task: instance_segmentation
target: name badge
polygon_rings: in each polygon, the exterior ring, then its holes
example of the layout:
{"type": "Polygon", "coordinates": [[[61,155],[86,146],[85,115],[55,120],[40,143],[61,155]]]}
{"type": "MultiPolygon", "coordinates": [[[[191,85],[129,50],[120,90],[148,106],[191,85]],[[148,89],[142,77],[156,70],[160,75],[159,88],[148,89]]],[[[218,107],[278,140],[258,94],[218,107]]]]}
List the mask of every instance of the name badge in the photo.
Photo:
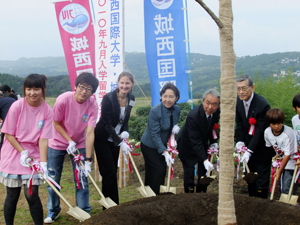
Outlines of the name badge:
{"type": "Polygon", "coordinates": [[[135,101],[131,100],[130,99],[129,105],[133,107],[135,105],[135,101]]]}

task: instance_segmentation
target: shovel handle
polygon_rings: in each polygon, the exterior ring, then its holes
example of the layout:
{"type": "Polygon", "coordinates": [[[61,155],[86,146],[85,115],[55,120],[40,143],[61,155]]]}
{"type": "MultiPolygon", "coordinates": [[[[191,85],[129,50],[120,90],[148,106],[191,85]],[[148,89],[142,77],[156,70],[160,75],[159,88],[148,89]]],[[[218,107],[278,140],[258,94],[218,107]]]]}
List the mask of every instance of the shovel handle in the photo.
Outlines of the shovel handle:
{"type": "MultiPolygon", "coordinates": [[[[170,178],[171,172],[172,164],[173,163],[169,162],[168,172],[167,185],[166,190],[167,188],[166,192],[169,192],[170,188],[170,178]]],[[[171,151],[170,154],[170,155],[172,159],[172,155],[173,155],[171,151]]]]}
{"type": "Polygon", "coordinates": [[[140,175],[138,171],[132,156],[130,151],[128,149],[128,154],[131,160],[131,162],[135,170],[137,175],[142,187],[144,188],[144,184],[143,183],[140,175]]]}
{"type": "MultiPolygon", "coordinates": [[[[55,192],[65,203],[70,209],[71,210],[74,212],[75,212],[72,206],[62,195],[57,189],[49,180],[45,178],[43,174],[39,171],[37,169],[37,171],[47,183],[55,192]]],[[[34,167],[29,163],[26,161],[25,161],[27,165],[28,165],[32,168],[34,167]]],[[[35,161],[32,157],[28,157],[32,160],[35,161]]]]}
{"type": "MultiPolygon", "coordinates": [[[[210,162],[211,164],[213,161],[214,155],[215,154],[211,153],[210,162]]],[[[207,174],[207,177],[209,177],[211,172],[211,168],[209,167],[207,174]]]]}
{"type": "MultiPolygon", "coordinates": [[[[293,176],[290,187],[288,197],[288,202],[291,198],[293,189],[295,181],[295,179],[299,166],[300,165],[296,165],[294,171],[293,176]]],[[[296,161],[299,162],[299,159],[296,161]]]]}
{"type": "Polygon", "coordinates": [[[250,173],[250,170],[246,161],[246,159],[244,159],[244,163],[246,168],[247,173],[250,173]]]}
{"type": "MultiPolygon", "coordinates": [[[[274,177],[274,181],[273,182],[271,196],[270,195],[270,200],[273,200],[276,186],[277,181],[276,177],[274,177]]],[[[275,175],[276,173],[278,168],[275,169],[275,175]]]]}

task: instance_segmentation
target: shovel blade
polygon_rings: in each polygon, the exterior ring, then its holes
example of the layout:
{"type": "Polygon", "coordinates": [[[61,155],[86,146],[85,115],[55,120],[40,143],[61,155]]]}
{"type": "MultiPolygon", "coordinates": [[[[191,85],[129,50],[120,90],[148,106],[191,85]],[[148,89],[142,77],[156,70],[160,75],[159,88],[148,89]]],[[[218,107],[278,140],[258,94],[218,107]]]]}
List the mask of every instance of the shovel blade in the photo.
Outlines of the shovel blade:
{"type": "Polygon", "coordinates": [[[67,212],[68,214],[81,221],[85,221],[85,220],[90,218],[91,217],[90,214],[89,214],[80,208],[79,207],[75,207],[71,209],[71,207],[67,212]]]}
{"type": "Polygon", "coordinates": [[[170,192],[176,194],[176,187],[169,187],[169,191],[167,187],[168,186],[161,185],[160,188],[160,193],[166,193],[170,192]]]}
{"type": "Polygon", "coordinates": [[[141,193],[143,197],[149,197],[156,196],[156,195],[153,191],[149,186],[142,186],[138,188],[137,188],[140,193],[141,193]]]}
{"type": "Polygon", "coordinates": [[[298,199],[298,196],[294,195],[291,196],[289,200],[289,198],[288,194],[281,194],[279,201],[289,204],[295,205],[298,199]]]}
{"type": "Polygon", "coordinates": [[[108,208],[113,207],[117,205],[111,198],[107,197],[105,198],[101,198],[103,199],[99,200],[99,203],[106,208],[108,208]]]}
{"type": "Polygon", "coordinates": [[[247,173],[246,175],[243,175],[243,179],[249,183],[251,183],[257,180],[258,178],[258,174],[255,172],[249,172],[251,173],[247,173]]]}

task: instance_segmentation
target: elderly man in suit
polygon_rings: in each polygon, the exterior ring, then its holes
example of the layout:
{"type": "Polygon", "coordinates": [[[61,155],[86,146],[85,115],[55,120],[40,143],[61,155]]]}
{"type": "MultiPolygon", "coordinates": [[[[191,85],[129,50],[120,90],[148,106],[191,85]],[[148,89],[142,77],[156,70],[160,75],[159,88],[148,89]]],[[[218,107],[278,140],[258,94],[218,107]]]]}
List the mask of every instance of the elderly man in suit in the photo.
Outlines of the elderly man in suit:
{"type": "Polygon", "coordinates": [[[217,137],[212,135],[213,127],[219,120],[220,111],[219,109],[220,95],[218,91],[214,89],[209,89],[204,93],[203,98],[203,103],[191,110],[187,117],[186,122],[177,138],[178,145],[177,148],[179,152],[179,157],[182,162],[184,170],[184,188],[186,193],[194,193],[194,189],[195,185],[194,180],[194,167],[198,162],[198,180],[196,184],[196,192],[206,192],[208,186],[199,183],[201,176],[204,176],[209,169],[213,170],[213,165],[209,162],[207,152],[207,151],[211,144],[214,148],[218,147],[217,141],[217,137]]]}
{"type": "Polygon", "coordinates": [[[265,145],[264,135],[264,131],[268,126],[265,120],[265,114],[271,107],[264,97],[263,97],[253,92],[255,87],[251,78],[247,75],[240,75],[236,80],[237,91],[238,95],[236,109],[236,148],[239,149],[244,146],[248,148],[241,160],[242,162],[246,161],[251,172],[258,172],[258,179],[252,182],[248,182],[248,188],[249,196],[254,196],[264,198],[268,198],[268,193],[270,174],[271,160],[274,155],[274,151],[265,145]]]}

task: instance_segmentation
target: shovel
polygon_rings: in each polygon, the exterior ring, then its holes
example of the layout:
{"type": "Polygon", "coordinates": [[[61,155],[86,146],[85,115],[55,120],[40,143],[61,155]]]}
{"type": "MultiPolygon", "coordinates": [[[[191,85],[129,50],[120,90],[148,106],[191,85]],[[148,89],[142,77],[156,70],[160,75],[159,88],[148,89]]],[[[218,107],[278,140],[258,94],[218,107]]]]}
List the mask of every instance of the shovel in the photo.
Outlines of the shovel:
{"type": "MultiPolygon", "coordinates": [[[[72,207],[72,206],[62,195],[51,182],[47,179],[46,180],[44,176],[40,171],[36,170],[47,183],[56,193],[65,203],[69,208],[69,209],[67,212],[68,214],[81,221],[83,221],[90,218],[91,216],[86,212],[80,208],[76,206],[77,207],[72,207]]],[[[26,160],[26,164],[33,168],[33,166],[29,163],[26,160]]],[[[35,161],[34,159],[30,157],[31,160],[35,161]]]]}
{"type": "MultiPolygon", "coordinates": [[[[272,191],[270,196],[270,200],[273,200],[276,187],[277,180],[275,176],[274,178],[273,184],[272,188],[272,191]]],[[[277,167],[275,170],[275,175],[277,171],[277,167]]]]}
{"type": "Polygon", "coordinates": [[[250,172],[250,170],[246,161],[245,159],[243,163],[245,164],[245,165],[247,173],[246,175],[243,175],[243,179],[248,183],[252,183],[258,179],[258,175],[257,172],[250,172]]]}
{"type": "Polygon", "coordinates": [[[150,186],[144,186],[144,185],[141,178],[136,166],[133,159],[132,155],[131,154],[129,150],[128,153],[128,154],[131,160],[133,166],[135,170],[139,180],[141,184],[141,185],[142,186],[137,188],[140,193],[141,193],[143,197],[149,197],[156,196],[156,195],[153,191],[150,186]]]}
{"type": "MultiPolygon", "coordinates": [[[[212,176],[210,175],[211,171],[210,167],[207,173],[207,177],[206,175],[201,177],[201,180],[200,178],[199,183],[206,186],[210,184],[214,179],[215,181],[216,175],[212,175],[212,176]]],[[[213,162],[213,158],[214,154],[212,152],[211,155],[210,161],[211,163],[213,162]]]]}
{"type": "MultiPolygon", "coordinates": [[[[99,201],[100,204],[106,208],[109,208],[117,205],[111,198],[107,197],[105,197],[90,174],[89,172],[88,175],[88,176],[98,192],[101,197],[101,199],[99,201]]],[[[84,170],[85,168],[83,163],[80,159],[80,163],[83,168],[84,170]]],[[[80,153],[77,149],[78,154],[80,154],[80,153]]],[[[71,155],[75,156],[74,154],[71,155]]]]}
{"type": "MultiPolygon", "coordinates": [[[[160,191],[161,193],[166,192],[168,193],[169,192],[176,194],[176,187],[170,187],[170,176],[171,172],[172,164],[173,163],[169,162],[168,172],[167,185],[168,186],[161,185],[160,187],[160,191]]],[[[172,151],[170,154],[170,155],[172,159],[172,151]]]]}
{"type": "MultiPolygon", "coordinates": [[[[281,194],[279,201],[294,205],[297,203],[298,197],[297,195],[292,195],[293,188],[294,186],[295,180],[299,165],[296,165],[295,168],[289,191],[289,192],[288,196],[287,194],[281,194]]],[[[296,161],[299,162],[299,159],[296,161]]]]}

